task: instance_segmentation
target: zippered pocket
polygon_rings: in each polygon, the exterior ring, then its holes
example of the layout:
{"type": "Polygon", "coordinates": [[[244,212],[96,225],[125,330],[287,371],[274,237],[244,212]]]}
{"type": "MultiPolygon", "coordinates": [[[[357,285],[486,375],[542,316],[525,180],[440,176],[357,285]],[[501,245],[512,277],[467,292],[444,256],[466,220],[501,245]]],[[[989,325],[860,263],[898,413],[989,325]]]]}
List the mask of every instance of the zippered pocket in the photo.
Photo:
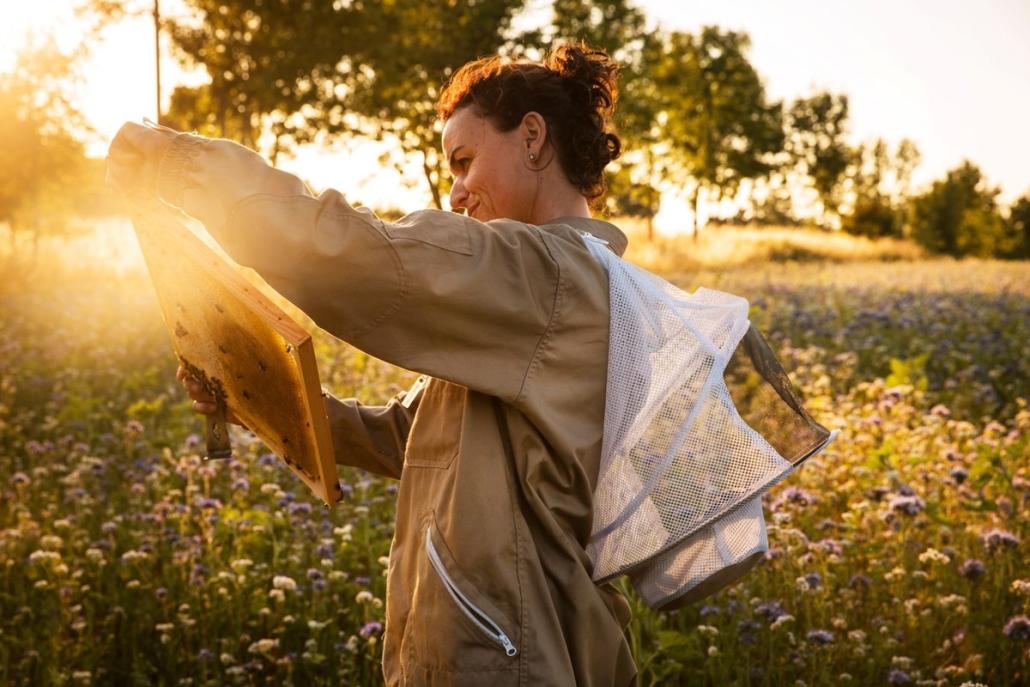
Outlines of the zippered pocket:
{"type": "Polygon", "coordinates": [[[508,657],[516,656],[518,651],[511,639],[497,623],[465,594],[454,582],[447,570],[435,546],[431,535],[432,526],[426,528],[426,550],[430,563],[448,592],[461,611],[486,635],[503,649],[508,657]]]}

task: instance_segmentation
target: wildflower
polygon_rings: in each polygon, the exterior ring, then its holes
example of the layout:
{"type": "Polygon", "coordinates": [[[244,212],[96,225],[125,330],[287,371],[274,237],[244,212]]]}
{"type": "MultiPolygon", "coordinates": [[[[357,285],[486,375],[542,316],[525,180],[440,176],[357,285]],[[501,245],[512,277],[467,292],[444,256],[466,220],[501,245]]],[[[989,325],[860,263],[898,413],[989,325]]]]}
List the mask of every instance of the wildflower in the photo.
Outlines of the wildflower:
{"type": "Polygon", "coordinates": [[[356,595],[355,600],[356,603],[362,604],[371,602],[374,597],[372,593],[366,590],[362,590],[356,595]]]}
{"type": "Polygon", "coordinates": [[[793,615],[787,614],[783,614],[778,617],[774,620],[770,626],[770,628],[774,630],[794,621],[795,619],[793,615]]]}
{"type": "Polygon", "coordinates": [[[29,555],[29,561],[32,563],[37,563],[44,565],[51,563],[59,563],[61,560],[61,556],[58,552],[41,550],[37,550],[29,555]]]}
{"type": "Polygon", "coordinates": [[[985,547],[989,551],[993,551],[1003,547],[1007,547],[1011,548],[1019,545],[1020,541],[1013,533],[1000,529],[996,528],[985,532],[981,535],[981,539],[985,547]]]}
{"type": "Polygon", "coordinates": [[[1030,596],[1030,581],[1026,580],[1016,580],[1012,582],[1011,589],[1014,593],[1026,596],[1030,596]]]}
{"type": "Polygon", "coordinates": [[[269,591],[268,596],[273,599],[279,602],[283,602],[285,599],[285,593],[280,589],[273,589],[269,591]]]}
{"type": "Polygon", "coordinates": [[[925,502],[919,497],[912,494],[907,496],[896,496],[891,498],[888,505],[891,510],[909,515],[916,515],[925,508],[925,502]]]}
{"type": "Polygon", "coordinates": [[[737,623],[737,633],[741,642],[745,644],[755,644],[757,641],[756,632],[761,626],[757,621],[750,619],[743,619],[737,623]]]}
{"type": "Polygon", "coordinates": [[[979,559],[968,559],[963,562],[959,569],[960,574],[968,579],[973,580],[980,578],[986,573],[986,567],[979,559]]]}
{"type": "Polygon", "coordinates": [[[316,548],[315,555],[322,559],[331,559],[333,556],[332,539],[322,539],[320,543],[316,548]]]}
{"type": "Polygon", "coordinates": [[[323,579],[323,575],[322,571],[315,568],[308,568],[307,575],[308,579],[313,580],[319,580],[323,579]]]}
{"type": "Polygon", "coordinates": [[[138,435],[144,433],[144,425],[140,421],[133,419],[128,422],[124,428],[124,432],[129,435],[138,435]]]}
{"type": "Polygon", "coordinates": [[[265,654],[279,648],[279,639],[269,639],[265,638],[253,643],[248,647],[248,652],[254,654],[265,654]]]}
{"type": "Polygon", "coordinates": [[[717,628],[713,626],[705,625],[699,625],[697,629],[700,634],[707,636],[717,636],[719,632],[717,628]]]}
{"type": "Polygon", "coordinates": [[[207,648],[203,648],[198,652],[197,659],[200,661],[206,661],[210,660],[214,658],[214,653],[207,648]]]}
{"type": "Polygon", "coordinates": [[[772,601],[763,603],[756,606],[754,611],[756,615],[762,616],[771,621],[774,621],[786,613],[778,601],[772,601]]]}
{"type": "Polygon", "coordinates": [[[950,417],[951,413],[949,409],[942,404],[937,404],[930,409],[930,414],[936,416],[944,418],[950,417]]]}
{"type": "Polygon", "coordinates": [[[855,588],[859,587],[863,588],[868,588],[872,583],[871,577],[863,573],[856,573],[849,578],[848,587],[851,588],[855,588]]]}
{"type": "Polygon", "coordinates": [[[821,587],[821,575],[817,572],[813,572],[805,575],[804,576],[805,581],[808,583],[809,588],[814,589],[821,587]]]}
{"type": "Polygon", "coordinates": [[[1021,615],[1010,618],[1004,627],[1003,632],[1007,638],[1019,641],[1030,641],[1030,619],[1025,615],[1021,615]]]}
{"type": "Polygon", "coordinates": [[[892,685],[903,685],[910,684],[912,681],[911,677],[903,671],[895,668],[891,670],[888,676],[888,683],[892,685]]]}
{"type": "Polygon", "coordinates": [[[821,629],[817,629],[813,630],[810,630],[805,637],[810,641],[817,644],[828,644],[833,642],[835,638],[832,632],[821,629]]]}
{"type": "Polygon", "coordinates": [[[230,563],[230,567],[237,573],[244,573],[249,568],[253,565],[253,561],[249,559],[236,559],[230,563]]]}
{"type": "Polygon", "coordinates": [[[924,563],[928,562],[937,563],[948,563],[949,559],[946,555],[931,547],[920,553],[918,557],[920,562],[924,563]]]}
{"type": "Polygon", "coordinates": [[[295,591],[297,587],[296,583],[291,577],[280,575],[276,575],[273,579],[273,587],[276,589],[288,591],[295,591]]]}
{"type": "Polygon", "coordinates": [[[232,491],[240,491],[245,492],[249,491],[250,486],[249,481],[245,478],[242,477],[237,479],[232,483],[231,488],[232,491]]]}
{"type": "Polygon", "coordinates": [[[699,614],[701,617],[705,617],[709,615],[717,614],[721,611],[718,606],[710,605],[704,605],[700,610],[699,614]]]}
{"type": "Polygon", "coordinates": [[[381,632],[382,628],[381,622],[371,621],[364,625],[359,631],[359,635],[364,638],[368,638],[375,633],[381,632]]]}
{"type": "Polygon", "coordinates": [[[23,487],[27,486],[31,484],[31,480],[28,475],[23,472],[18,471],[14,473],[11,479],[12,484],[16,487],[23,487]]]}
{"type": "Polygon", "coordinates": [[[965,468],[957,467],[951,470],[949,474],[956,484],[961,484],[965,481],[968,476],[968,472],[965,468]]]}

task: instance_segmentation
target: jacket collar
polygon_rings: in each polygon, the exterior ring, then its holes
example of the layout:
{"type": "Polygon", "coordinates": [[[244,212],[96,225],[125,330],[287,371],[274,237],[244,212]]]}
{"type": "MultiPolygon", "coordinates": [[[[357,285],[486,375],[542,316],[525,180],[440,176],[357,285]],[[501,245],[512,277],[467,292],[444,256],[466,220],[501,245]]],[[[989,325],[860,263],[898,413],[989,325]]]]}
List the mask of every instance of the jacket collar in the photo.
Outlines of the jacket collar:
{"type": "Polygon", "coordinates": [[[610,248],[621,257],[628,246],[628,238],[618,227],[611,223],[600,219],[574,216],[566,216],[553,219],[546,224],[557,225],[561,224],[569,226],[581,231],[586,231],[608,242],[610,248]]]}

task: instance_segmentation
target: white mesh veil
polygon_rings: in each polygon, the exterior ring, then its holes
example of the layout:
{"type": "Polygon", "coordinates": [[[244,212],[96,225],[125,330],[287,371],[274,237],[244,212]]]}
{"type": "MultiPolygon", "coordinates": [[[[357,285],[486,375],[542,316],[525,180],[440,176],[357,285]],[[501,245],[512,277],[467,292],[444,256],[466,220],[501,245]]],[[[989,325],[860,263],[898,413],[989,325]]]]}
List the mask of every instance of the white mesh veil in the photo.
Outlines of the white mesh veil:
{"type": "Polygon", "coordinates": [[[737,296],[702,287],[690,295],[653,274],[621,259],[600,239],[584,232],[582,238],[593,256],[608,271],[611,309],[608,376],[601,465],[595,494],[593,530],[587,551],[594,565],[593,579],[599,583],[627,573],[641,596],[653,607],[673,608],[712,593],[750,569],[768,548],[760,495],[835,437],[806,413],[774,355],[748,320],[748,301],[737,296]],[[732,393],[726,376],[734,376],[737,393],[732,393]],[[737,403],[748,409],[743,418],[737,403]]]}

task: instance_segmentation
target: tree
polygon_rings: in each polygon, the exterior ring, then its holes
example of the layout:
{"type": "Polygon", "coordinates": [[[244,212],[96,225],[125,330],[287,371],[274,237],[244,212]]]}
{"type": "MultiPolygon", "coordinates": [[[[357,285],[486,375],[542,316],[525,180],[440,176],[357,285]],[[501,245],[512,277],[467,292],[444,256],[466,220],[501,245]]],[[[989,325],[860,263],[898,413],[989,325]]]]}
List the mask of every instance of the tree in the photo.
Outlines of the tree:
{"type": "Polygon", "coordinates": [[[735,193],[741,180],[763,178],[778,165],[773,156],[784,147],[782,103],[767,103],[763,83],[746,57],[750,41],[746,34],[707,26],[697,35],[675,32],[665,38],[654,73],[659,110],[664,116],[664,131],[674,156],[694,181],[691,192],[695,241],[699,231],[698,217],[701,199],[714,193],[713,201],[735,193]]]}
{"type": "Polygon", "coordinates": [[[800,174],[809,180],[816,191],[823,206],[823,212],[837,214],[839,210],[841,186],[844,174],[852,160],[853,152],[845,140],[847,126],[849,101],[847,96],[821,92],[807,98],[800,98],[791,105],[785,117],[785,146],[800,174]]]}
{"type": "Polygon", "coordinates": [[[658,119],[656,91],[652,69],[660,52],[660,40],[656,33],[648,30],[644,12],[627,0],[555,0],[552,33],[555,40],[582,40],[592,47],[604,49],[619,65],[617,106],[614,125],[622,143],[622,153],[617,170],[608,174],[609,187],[608,211],[646,218],[649,241],[654,238],[653,217],[657,212],[661,197],[660,187],[671,181],[673,169],[666,161],[668,146],[658,119]]]}
{"type": "Polygon", "coordinates": [[[849,233],[873,238],[882,237],[900,237],[903,232],[906,206],[910,198],[911,175],[921,158],[918,149],[910,139],[902,139],[893,154],[884,140],[878,139],[872,143],[861,144],[854,150],[853,161],[847,175],[855,197],[853,210],[842,217],[842,228],[849,233]]]}
{"type": "Polygon", "coordinates": [[[404,155],[418,155],[421,159],[424,175],[436,207],[442,208],[442,198],[448,186],[445,161],[440,151],[442,130],[434,106],[448,77],[463,64],[479,57],[496,53],[504,46],[512,18],[523,5],[524,0],[481,0],[475,4],[450,0],[394,0],[393,2],[365,5],[355,17],[354,35],[362,37],[353,43],[341,66],[341,76],[349,88],[348,109],[360,117],[360,132],[379,140],[389,137],[398,143],[404,155]]]}
{"type": "Polygon", "coordinates": [[[1003,253],[1005,257],[1020,259],[1030,259],[1030,191],[1014,203],[1010,209],[1009,216],[1007,220],[1007,245],[1003,253]]]}
{"type": "Polygon", "coordinates": [[[345,94],[334,84],[337,66],[358,38],[352,31],[358,10],[352,5],[304,0],[282,0],[274,3],[261,0],[186,0],[196,13],[189,21],[165,19],[164,25],[180,60],[190,66],[203,66],[210,82],[198,87],[176,87],[165,120],[173,127],[233,139],[266,153],[274,164],[280,152],[293,150],[294,146],[314,140],[320,131],[331,135],[345,129],[341,96],[345,94]]]}
{"type": "Polygon", "coordinates": [[[74,210],[84,175],[86,160],[81,137],[91,130],[67,96],[67,86],[75,77],[74,68],[82,53],[65,54],[61,52],[52,39],[37,41],[31,38],[19,54],[11,71],[0,76],[0,119],[5,123],[0,129],[0,148],[4,155],[4,164],[0,166],[0,222],[9,225],[13,256],[18,233],[27,232],[33,237],[34,253],[41,233],[66,233],[71,227],[66,220],[74,210]]]}
{"type": "Polygon", "coordinates": [[[964,161],[961,165],[949,171],[944,179],[935,181],[929,191],[913,200],[911,215],[913,238],[931,251],[956,256],[968,255],[986,257],[999,254],[1005,246],[1005,222],[999,213],[996,198],[1001,189],[989,187],[979,168],[969,161],[964,161]]]}

